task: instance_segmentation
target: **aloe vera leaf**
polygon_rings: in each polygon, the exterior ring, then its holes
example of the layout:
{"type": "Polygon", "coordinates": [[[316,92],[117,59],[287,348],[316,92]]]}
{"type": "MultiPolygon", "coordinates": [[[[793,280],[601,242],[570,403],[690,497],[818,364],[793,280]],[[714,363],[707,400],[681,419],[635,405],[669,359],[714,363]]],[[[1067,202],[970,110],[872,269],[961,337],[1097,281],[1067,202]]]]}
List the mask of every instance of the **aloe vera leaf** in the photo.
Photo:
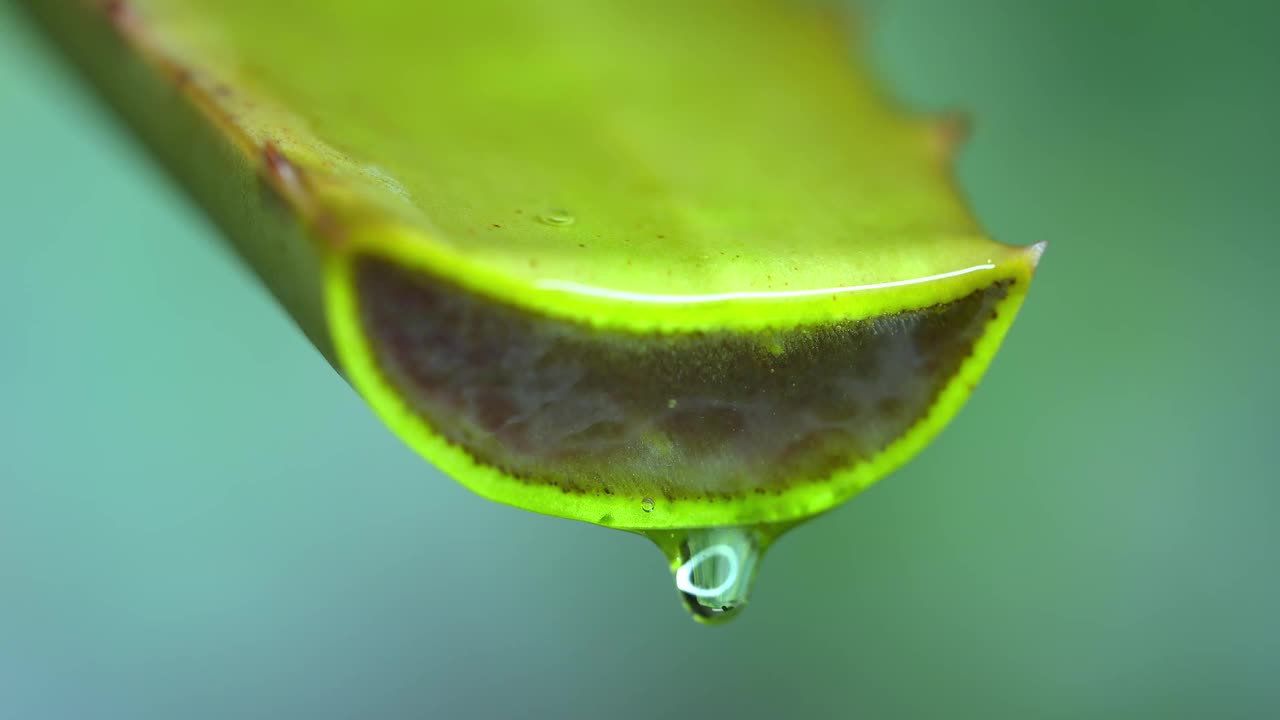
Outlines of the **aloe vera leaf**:
{"type": "Polygon", "coordinates": [[[906,114],[885,101],[833,14],[802,3],[771,0],[633,3],[588,1],[459,3],[211,0],[49,1],[28,4],[191,189],[316,345],[403,440],[478,494],[530,510],[635,530],[795,522],[833,507],[911,458],[952,418],[986,368],[1025,295],[1042,247],[1014,248],[986,239],[954,190],[948,174],[952,125],[906,114]]]}

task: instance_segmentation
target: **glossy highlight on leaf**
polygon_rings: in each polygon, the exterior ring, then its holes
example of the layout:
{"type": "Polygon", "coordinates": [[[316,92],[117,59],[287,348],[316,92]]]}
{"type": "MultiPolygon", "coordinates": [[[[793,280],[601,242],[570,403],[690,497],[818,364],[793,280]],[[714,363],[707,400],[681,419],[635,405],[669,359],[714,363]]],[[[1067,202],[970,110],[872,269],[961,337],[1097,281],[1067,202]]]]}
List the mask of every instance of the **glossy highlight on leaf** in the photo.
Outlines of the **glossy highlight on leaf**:
{"type": "Polygon", "coordinates": [[[948,166],[959,132],[956,122],[915,117],[885,101],[839,13],[801,0],[621,0],[475,1],[46,0],[29,6],[192,191],[320,350],[403,440],[474,492],[530,510],[646,533],[666,549],[683,594],[712,617],[750,587],[745,572],[777,533],[854,495],[914,455],[953,417],[984,371],[1022,302],[1043,246],[1015,248],[986,239],[951,184],[948,166]],[[689,585],[706,576],[716,592],[689,585]]]}

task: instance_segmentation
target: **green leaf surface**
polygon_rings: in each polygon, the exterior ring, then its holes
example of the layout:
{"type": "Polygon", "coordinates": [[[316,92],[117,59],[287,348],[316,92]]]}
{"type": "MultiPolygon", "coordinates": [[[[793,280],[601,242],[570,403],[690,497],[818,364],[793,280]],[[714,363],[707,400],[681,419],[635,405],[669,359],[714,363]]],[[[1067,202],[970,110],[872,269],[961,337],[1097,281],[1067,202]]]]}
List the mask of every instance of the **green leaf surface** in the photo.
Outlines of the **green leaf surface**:
{"type": "Polygon", "coordinates": [[[788,525],[833,507],[910,458],[953,417],[985,369],[1023,299],[1042,248],[1014,248],[986,239],[950,183],[948,164],[957,138],[956,123],[911,116],[887,102],[860,61],[845,19],[825,7],[778,0],[478,2],[166,0],[94,3],[52,0],[30,6],[192,190],[316,344],[400,437],[460,481],[487,497],[541,512],[639,531],[746,524],[788,525]]]}

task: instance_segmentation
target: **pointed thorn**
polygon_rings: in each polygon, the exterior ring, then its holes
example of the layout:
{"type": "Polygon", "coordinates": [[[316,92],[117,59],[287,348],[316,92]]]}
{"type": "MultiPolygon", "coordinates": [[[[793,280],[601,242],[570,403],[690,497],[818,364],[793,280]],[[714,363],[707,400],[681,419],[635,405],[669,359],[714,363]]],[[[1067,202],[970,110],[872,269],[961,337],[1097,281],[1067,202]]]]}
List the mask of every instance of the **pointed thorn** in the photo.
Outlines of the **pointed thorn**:
{"type": "Polygon", "coordinates": [[[1048,241],[1041,241],[1027,247],[1026,250],[1033,270],[1037,267],[1042,257],[1048,246],[1048,241]]]}

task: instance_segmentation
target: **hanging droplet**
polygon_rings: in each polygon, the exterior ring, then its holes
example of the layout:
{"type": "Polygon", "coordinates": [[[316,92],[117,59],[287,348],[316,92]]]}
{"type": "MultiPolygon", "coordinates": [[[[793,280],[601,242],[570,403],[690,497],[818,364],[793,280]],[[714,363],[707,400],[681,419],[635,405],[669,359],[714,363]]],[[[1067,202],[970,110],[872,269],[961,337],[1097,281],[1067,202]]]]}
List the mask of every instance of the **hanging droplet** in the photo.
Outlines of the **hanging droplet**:
{"type": "Polygon", "coordinates": [[[566,210],[560,209],[553,209],[540,214],[537,219],[543,223],[548,225],[561,227],[572,225],[576,222],[575,216],[566,210]]]}
{"type": "Polygon", "coordinates": [[[647,513],[653,511],[655,506],[655,501],[651,497],[647,497],[642,500],[641,505],[642,510],[647,513]]]}
{"type": "Polygon", "coordinates": [[[722,527],[654,532],[648,534],[668,556],[676,586],[686,607],[698,622],[720,622],[734,617],[748,602],[759,562],[770,535],[766,527],[722,527]]]}

